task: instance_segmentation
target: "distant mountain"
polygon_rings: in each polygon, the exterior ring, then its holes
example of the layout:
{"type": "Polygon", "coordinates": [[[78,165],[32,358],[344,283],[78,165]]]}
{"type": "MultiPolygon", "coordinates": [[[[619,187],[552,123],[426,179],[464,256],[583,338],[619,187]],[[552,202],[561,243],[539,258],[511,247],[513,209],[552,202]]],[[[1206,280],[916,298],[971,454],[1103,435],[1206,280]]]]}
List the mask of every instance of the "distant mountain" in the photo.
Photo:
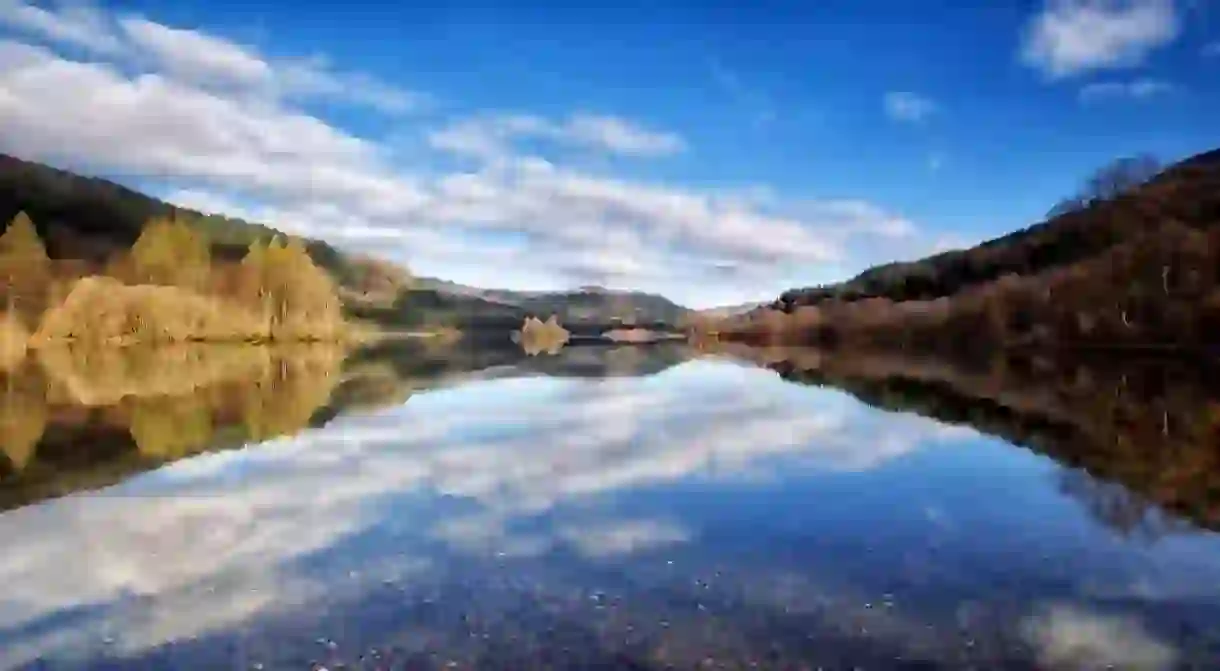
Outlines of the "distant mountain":
{"type": "Polygon", "coordinates": [[[421,277],[413,281],[413,290],[433,291],[443,295],[478,299],[489,303],[520,308],[526,314],[544,318],[555,314],[563,324],[596,322],[601,323],[617,320],[626,322],[649,323],[662,322],[674,326],[695,312],[660,295],[641,292],[614,290],[596,286],[585,286],[569,291],[521,291],[478,288],[437,278],[421,277]]]}
{"type": "Polygon", "coordinates": [[[697,310],[698,315],[702,317],[716,319],[722,319],[742,315],[766,305],[766,303],[760,302],[751,302],[733,305],[697,310]]]}

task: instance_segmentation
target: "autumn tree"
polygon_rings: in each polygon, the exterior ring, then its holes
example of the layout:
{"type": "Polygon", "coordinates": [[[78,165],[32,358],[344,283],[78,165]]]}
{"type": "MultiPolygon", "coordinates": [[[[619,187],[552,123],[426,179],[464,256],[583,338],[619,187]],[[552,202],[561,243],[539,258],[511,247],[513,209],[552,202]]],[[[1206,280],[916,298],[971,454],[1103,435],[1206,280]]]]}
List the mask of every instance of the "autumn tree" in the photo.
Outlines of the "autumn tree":
{"type": "Polygon", "coordinates": [[[130,270],[136,283],[173,286],[201,292],[208,288],[211,269],[210,245],[206,237],[182,220],[176,219],[158,218],[149,222],[133,246],[130,253],[130,270]]]}
{"type": "Polygon", "coordinates": [[[294,238],[285,243],[278,236],[266,244],[253,242],[241,264],[236,290],[238,300],[258,315],[265,326],[266,335],[273,338],[298,339],[332,338],[342,321],[337,289],[333,280],[325,271],[314,264],[302,242],[294,238]]]}
{"type": "Polygon", "coordinates": [[[1094,173],[1086,182],[1083,196],[1091,201],[1110,200],[1126,193],[1146,183],[1158,174],[1161,168],[1159,161],[1153,157],[1146,155],[1140,155],[1118,159],[1103,167],[1094,173]]]}
{"type": "Polygon", "coordinates": [[[23,212],[16,215],[0,238],[0,290],[3,294],[3,311],[20,315],[28,322],[36,320],[45,306],[47,287],[50,279],[51,263],[44,246],[30,218],[23,212]]]}

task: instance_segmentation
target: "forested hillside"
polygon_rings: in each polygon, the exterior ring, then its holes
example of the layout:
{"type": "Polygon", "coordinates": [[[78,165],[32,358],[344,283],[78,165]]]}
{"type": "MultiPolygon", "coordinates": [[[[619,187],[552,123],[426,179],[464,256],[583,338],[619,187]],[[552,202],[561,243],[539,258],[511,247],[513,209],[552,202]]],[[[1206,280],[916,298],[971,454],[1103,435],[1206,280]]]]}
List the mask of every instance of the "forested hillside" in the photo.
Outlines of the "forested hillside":
{"type": "MultiPolygon", "coordinates": [[[[52,258],[103,261],[118,250],[130,248],[140,235],[146,223],[155,219],[172,219],[185,222],[204,233],[211,242],[214,254],[222,258],[240,259],[253,242],[267,243],[280,232],[269,227],[215,214],[206,214],[172,205],[107,180],[87,177],[0,153],[0,221],[9,222],[21,211],[32,219],[52,258]]],[[[353,281],[357,269],[336,249],[321,240],[303,240],[310,257],[344,283],[353,281]]]]}
{"type": "Polygon", "coordinates": [[[882,297],[893,301],[926,300],[953,295],[971,286],[991,282],[1007,274],[1030,275],[1082,261],[1141,235],[1158,231],[1172,221],[1194,229],[1208,229],[1220,219],[1220,150],[1202,154],[1161,172],[1155,160],[1145,157],[1123,159],[1103,168],[1087,180],[1079,194],[1067,198],[1050,209],[1047,220],[965,250],[954,250],[911,262],[892,263],[874,267],[845,282],[828,286],[792,290],[783,294],[773,307],[788,312],[800,307],[832,300],[847,302],[882,297]]]}
{"type": "Polygon", "coordinates": [[[1148,159],[1122,160],[1096,174],[1080,194],[1055,206],[1047,221],[978,246],[917,261],[877,267],[843,284],[788,292],[770,307],[719,325],[722,336],[753,341],[984,351],[997,347],[1143,347],[1197,349],[1220,345],[1220,152],[1208,152],[1158,172],[1148,159]]]}

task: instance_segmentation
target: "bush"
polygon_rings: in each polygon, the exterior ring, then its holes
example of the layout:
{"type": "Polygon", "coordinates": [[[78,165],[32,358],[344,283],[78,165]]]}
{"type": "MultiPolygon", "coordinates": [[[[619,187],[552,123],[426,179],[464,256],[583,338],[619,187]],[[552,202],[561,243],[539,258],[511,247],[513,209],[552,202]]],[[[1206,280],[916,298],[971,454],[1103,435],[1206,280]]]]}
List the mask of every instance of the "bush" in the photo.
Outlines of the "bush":
{"type": "Polygon", "coordinates": [[[568,341],[571,334],[559,324],[556,317],[553,315],[544,322],[532,316],[525,319],[520,331],[514,333],[513,337],[522,347],[531,356],[545,352],[549,354],[557,353],[568,341]]]}
{"type": "Polygon", "coordinates": [[[258,320],[241,309],[223,304],[218,300],[175,287],[143,285],[129,286],[107,277],[87,277],[76,282],[63,304],[47,312],[31,343],[36,346],[57,340],[81,341],[94,344],[119,345],[197,341],[251,341],[264,339],[266,335],[258,320]]]}

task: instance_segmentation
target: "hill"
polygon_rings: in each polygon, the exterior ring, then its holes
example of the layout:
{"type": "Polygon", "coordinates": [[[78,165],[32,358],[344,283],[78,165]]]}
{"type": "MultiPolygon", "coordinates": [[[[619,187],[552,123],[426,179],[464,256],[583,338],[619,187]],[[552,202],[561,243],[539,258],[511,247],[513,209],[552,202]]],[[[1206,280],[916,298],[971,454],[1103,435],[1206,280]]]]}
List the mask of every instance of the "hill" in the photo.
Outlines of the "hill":
{"type": "Polygon", "coordinates": [[[725,319],[742,315],[766,306],[766,304],[757,302],[751,302],[705,309],[697,311],[697,315],[702,318],[709,319],[725,319]]]}
{"type": "Polygon", "coordinates": [[[1050,210],[1047,220],[967,249],[948,251],[916,261],[891,263],[873,267],[840,284],[787,291],[771,307],[789,312],[798,307],[834,300],[849,302],[882,297],[893,301],[926,300],[953,295],[971,286],[991,282],[1007,274],[1029,275],[1083,261],[1143,233],[1156,232],[1169,221],[1178,221],[1191,228],[1205,229],[1217,222],[1220,205],[1220,195],[1214,189],[1220,168],[1220,151],[1212,151],[1187,160],[1162,172],[1157,170],[1155,162],[1146,158],[1123,159],[1103,168],[1087,180],[1081,194],[1062,201],[1050,210]]]}
{"type": "Polygon", "coordinates": [[[554,314],[563,322],[589,322],[608,323],[615,320],[677,324],[694,312],[660,295],[642,292],[613,290],[594,286],[587,286],[568,291],[520,291],[474,287],[436,278],[419,277],[413,281],[414,290],[429,290],[451,296],[478,299],[495,304],[519,307],[527,313],[542,317],[554,314]]]}
{"type": "MultiPolygon", "coordinates": [[[[304,246],[311,259],[337,281],[346,312],[386,327],[413,329],[449,326],[463,330],[488,330],[500,335],[519,327],[526,316],[556,316],[564,323],[577,322],[581,332],[598,332],[627,322],[676,325],[691,311],[659,295],[589,287],[563,292],[533,292],[475,288],[436,278],[412,278],[405,269],[388,262],[343,252],[321,240],[303,239],[304,246]]],[[[0,221],[7,222],[22,210],[30,216],[51,259],[74,259],[100,267],[117,252],[130,249],[149,220],[173,217],[206,234],[214,259],[240,260],[253,242],[265,243],[282,233],[273,228],[235,218],[178,207],[105,179],[88,177],[0,153],[0,221]]]]}
{"type": "MultiPolygon", "coordinates": [[[[208,214],[175,206],[104,179],[83,176],[0,153],[0,221],[7,222],[23,210],[33,221],[52,258],[77,259],[103,264],[114,252],[131,248],[148,221],[157,218],[173,218],[184,220],[206,233],[213,246],[213,253],[221,258],[240,259],[252,242],[266,243],[281,233],[273,228],[215,214],[208,214]]],[[[323,241],[306,239],[305,243],[311,258],[343,284],[354,283],[360,272],[355,257],[345,255],[323,241]]]]}
{"type": "Polygon", "coordinates": [[[788,291],[767,308],[721,326],[726,337],[777,342],[850,343],[854,345],[966,350],[1016,346],[1101,346],[1199,348],[1215,346],[1220,334],[1220,151],[1211,151],[1158,171],[1147,159],[1127,159],[1106,167],[1088,181],[1082,193],[1055,206],[1045,221],[966,250],[943,253],[917,261],[878,266],[840,284],[788,291]]]}

